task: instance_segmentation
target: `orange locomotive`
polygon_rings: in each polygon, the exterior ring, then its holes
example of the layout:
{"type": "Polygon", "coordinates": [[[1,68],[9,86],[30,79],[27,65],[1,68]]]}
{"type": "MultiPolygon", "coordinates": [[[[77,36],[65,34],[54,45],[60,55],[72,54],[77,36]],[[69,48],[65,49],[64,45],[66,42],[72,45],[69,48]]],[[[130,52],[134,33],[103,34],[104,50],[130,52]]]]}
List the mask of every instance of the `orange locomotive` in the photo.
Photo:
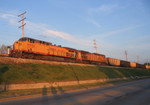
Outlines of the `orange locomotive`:
{"type": "Polygon", "coordinates": [[[18,40],[20,41],[15,41],[15,43],[13,45],[13,49],[11,53],[11,56],[18,57],[26,57],[31,56],[28,58],[33,58],[37,55],[49,55],[63,57],[75,58],[75,52],[70,52],[65,48],[57,46],[52,45],[52,43],[47,42],[33,39],[25,37],[20,39],[18,40]]]}
{"type": "Polygon", "coordinates": [[[64,47],[53,45],[52,44],[52,43],[47,42],[34,39],[26,37],[22,37],[24,38],[20,38],[17,42],[16,40],[13,45],[13,50],[11,52],[10,56],[17,57],[27,58],[36,59],[41,59],[52,60],[59,61],[76,62],[86,63],[103,64],[107,64],[107,60],[104,55],[97,54],[91,53],[84,51],[77,50],[72,48],[64,47]]]}

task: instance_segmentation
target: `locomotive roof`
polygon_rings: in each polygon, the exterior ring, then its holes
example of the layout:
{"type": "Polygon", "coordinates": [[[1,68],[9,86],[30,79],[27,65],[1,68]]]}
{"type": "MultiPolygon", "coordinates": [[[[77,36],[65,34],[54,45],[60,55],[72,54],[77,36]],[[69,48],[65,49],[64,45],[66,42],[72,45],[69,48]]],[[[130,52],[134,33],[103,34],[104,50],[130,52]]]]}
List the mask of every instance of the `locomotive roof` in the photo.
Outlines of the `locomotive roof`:
{"type": "Polygon", "coordinates": [[[83,53],[89,53],[102,56],[106,56],[102,54],[92,53],[87,51],[81,50],[77,50],[80,51],[83,53]]]}
{"type": "Polygon", "coordinates": [[[30,40],[28,39],[33,40],[40,43],[52,45],[52,43],[48,42],[35,39],[27,37],[22,37],[24,38],[20,38],[19,41],[22,41],[24,39],[30,40]]]}
{"type": "Polygon", "coordinates": [[[95,53],[92,54],[104,56],[106,55],[95,53]]]}
{"type": "Polygon", "coordinates": [[[68,47],[62,47],[65,48],[72,50],[76,50],[76,49],[68,47]]]}
{"type": "Polygon", "coordinates": [[[109,57],[106,58],[110,59],[121,60],[119,59],[109,57]]]}
{"type": "Polygon", "coordinates": [[[82,50],[77,50],[85,53],[90,53],[90,52],[82,50]]]}
{"type": "Polygon", "coordinates": [[[121,60],[119,61],[123,62],[130,63],[129,61],[121,60]]]}

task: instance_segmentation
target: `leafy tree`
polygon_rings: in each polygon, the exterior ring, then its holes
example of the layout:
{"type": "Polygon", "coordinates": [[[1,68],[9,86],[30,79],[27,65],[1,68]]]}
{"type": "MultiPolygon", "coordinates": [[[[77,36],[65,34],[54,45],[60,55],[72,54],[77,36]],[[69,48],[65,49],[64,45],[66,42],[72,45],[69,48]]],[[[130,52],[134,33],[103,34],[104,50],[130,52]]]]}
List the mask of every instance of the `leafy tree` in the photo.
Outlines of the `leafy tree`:
{"type": "Polygon", "coordinates": [[[144,65],[149,65],[150,67],[150,63],[144,63],[144,65]]]}

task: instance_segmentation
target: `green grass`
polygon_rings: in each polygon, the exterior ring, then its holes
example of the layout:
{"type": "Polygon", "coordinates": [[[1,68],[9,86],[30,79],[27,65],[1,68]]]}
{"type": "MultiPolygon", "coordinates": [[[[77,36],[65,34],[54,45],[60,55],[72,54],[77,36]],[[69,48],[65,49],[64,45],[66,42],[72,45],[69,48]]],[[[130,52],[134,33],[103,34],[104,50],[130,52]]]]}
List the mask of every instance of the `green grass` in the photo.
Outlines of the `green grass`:
{"type": "Polygon", "coordinates": [[[150,76],[150,70],[135,69],[117,68],[112,68],[96,66],[83,66],[65,65],[57,65],[39,64],[33,64],[29,63],[31,64],[0,64],[0,84],[11,83],[32,83],[41,82],[60,81],[65,81],[84,80],[96,79],[107,78],[118,78],[122,77],[139,76],[150,76]]]}

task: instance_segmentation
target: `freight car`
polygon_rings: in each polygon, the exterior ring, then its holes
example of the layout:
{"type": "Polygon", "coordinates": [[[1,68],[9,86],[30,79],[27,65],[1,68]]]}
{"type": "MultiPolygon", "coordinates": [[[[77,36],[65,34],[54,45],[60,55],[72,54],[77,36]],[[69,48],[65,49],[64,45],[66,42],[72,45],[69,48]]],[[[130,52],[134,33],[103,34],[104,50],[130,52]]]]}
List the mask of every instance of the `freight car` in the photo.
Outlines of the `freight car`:
{"type": "Polygon", "coordinates": [[[145,65],[146,70],[147,69],[150,69],[150,66],[149,65],[145,65]]]}
{"type": "Polygon", "coordinates": [[[123,67],[130,67],[130,62],[122,60],[121,59],[120,66],[123,67]]]}
{"type": "Polygon", "coordinates": [[[144,65],[137,63],[136,66],[137,64],[137,68],[141,68],[146,69],[146,65],[144,65]]]}
{"type": "Polygon", "coordinates": [[[54,60],[57,61],[74,62],[86,63],[99,64],[107,64],[107,60],[105,56],[106,55],[97,54],[84,51],[78,50],[72,48],[64,47],[53,45],[51,44],[53,43],[43,41],[30,38],[26,37],[22,37],[24,38],[20,38],[19,40],[14,42],[13,46],[13,50],[11,50],[11,52],[10,56],[14,57],[18,57],[34,59],[54,60]]]}
{"type": "Polygon", "coordinates": [[[138,65],[134,62],[130,62],[130,67],[132,68],[136,68],[137,66],[138,65]]]}
{"type": "Polygon", "coordinates": [[[108,65],[113,66],[127,67],[133,68],[137,68],[148,69],[149,67],[145,65],[139,64],[134,62],[130,62],[126,61],[113,58],[108,57],[107,59],[108,63],[108,65]]]}
{"type": "Polygon", "coordinates": [[[109,65],[112,66],[120,66],[120,60],[108,57],[107,60],[109,65]]]}

